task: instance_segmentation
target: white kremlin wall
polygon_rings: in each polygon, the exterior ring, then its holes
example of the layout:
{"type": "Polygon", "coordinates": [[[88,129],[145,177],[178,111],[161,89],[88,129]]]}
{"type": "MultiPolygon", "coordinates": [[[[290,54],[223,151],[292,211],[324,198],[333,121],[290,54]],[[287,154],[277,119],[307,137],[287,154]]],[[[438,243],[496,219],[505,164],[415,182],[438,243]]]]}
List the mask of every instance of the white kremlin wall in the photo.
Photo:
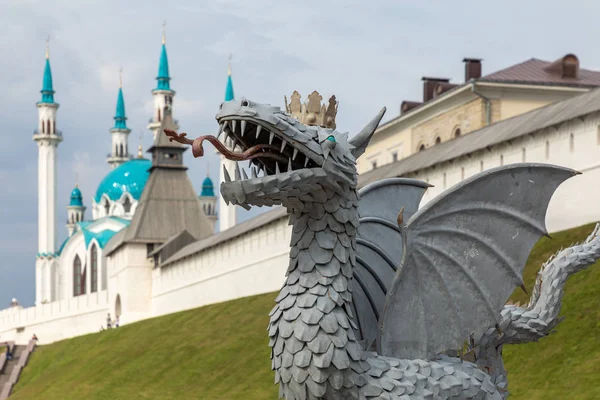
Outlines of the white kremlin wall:
{"type": "MultiPolygon", "coordinates": [[[[187,256],[157,268],[146,256],[145,245],[124,246],[108,260],[108,290],[26,309],[15,307],[0,311],[0,341],[12,340],[25,344],[34,332],[42,344],[97,331],[106,323],[106,314],[115,315],[117,297],[121,298],[122,310],[121,322],[126,323],[242,297],[280,290],[288,264],[288,254],[291,230],[286,215],[236,235],[227,236],[227,231],[205,240],[214,240],[214,245],[204,247],[195,252],[188,251],[199,243],[194,243],[181,250],[187,256]]],[[[550,232],[571,228],[600,220],[600,113],[595,112],[528,135],[481,151],[410,174],[410,177],[427,181],[435,186],[427,191],[422,201],[423,205],[447,188],[480,171],[501,165],[525,161],[557,164],[583,172],[560,186],[551,201],[547,215],[547,226],[550,232]]]]}

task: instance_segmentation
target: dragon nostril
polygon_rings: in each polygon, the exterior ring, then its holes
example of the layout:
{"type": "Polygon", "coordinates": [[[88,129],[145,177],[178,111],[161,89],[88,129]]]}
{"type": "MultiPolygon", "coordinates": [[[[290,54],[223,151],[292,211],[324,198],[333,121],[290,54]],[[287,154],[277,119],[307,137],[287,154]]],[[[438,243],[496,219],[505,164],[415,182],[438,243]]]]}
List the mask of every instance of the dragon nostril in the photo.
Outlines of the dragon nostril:
{"type": "Polygon", "coordinates": [[[249,102],[247,100],[243,100],[241,103],[241,105],[245,107],[249,106],[249,102]]]}

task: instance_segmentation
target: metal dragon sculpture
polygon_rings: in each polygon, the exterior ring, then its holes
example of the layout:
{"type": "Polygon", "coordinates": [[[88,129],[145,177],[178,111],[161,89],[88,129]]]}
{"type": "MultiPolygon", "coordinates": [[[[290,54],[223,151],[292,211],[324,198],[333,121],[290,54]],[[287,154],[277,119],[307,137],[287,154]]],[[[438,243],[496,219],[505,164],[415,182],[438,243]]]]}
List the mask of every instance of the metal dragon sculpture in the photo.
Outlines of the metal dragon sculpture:
{"type": "Polygon", "coordinates": [[[564,181],[577,173],[571,169],[539,164],[515,164],[489,170],[461,182],[417,210],[428,183],[407,179],[386,179],[357,190],[356,160],[362,155],[386,109],[382,110],[361,132],[351,138],[335,130],[336,98],[321,108],[319,95],[315,91],[307,104],[301,105],[296,92],[284,113],[277,107],[255,103],[245,99],[223,103],[217,117],[221,133],[233,144],[233,152],[211,135],[192,140],[172,131],[165,131],[172,139],[192,145],[195,157],[203,155],[202,142],[208,139],[230,160],[251,160],[251,177],[237,167],[233,181],[227,171],[220,191],[227,202],[245,207],[281,205],[287,208],[292,229],[290,257],[285,282],[270,314],[269,333],[272,363],[280,396],[289,400],[320,399],[502,399],[508,396],[506,374],[502,359],[502,345],[535,341],[545,336],[556,326],[566,277],[594,263],[600,256],[600,235],[597,228],[584,243],[565,250],[549,260],[540,271],[528,306],[504,305],[515,287],[523,287],[522,272],[532,247],[545,234],[545,213],[553,192],[564,181]]]}

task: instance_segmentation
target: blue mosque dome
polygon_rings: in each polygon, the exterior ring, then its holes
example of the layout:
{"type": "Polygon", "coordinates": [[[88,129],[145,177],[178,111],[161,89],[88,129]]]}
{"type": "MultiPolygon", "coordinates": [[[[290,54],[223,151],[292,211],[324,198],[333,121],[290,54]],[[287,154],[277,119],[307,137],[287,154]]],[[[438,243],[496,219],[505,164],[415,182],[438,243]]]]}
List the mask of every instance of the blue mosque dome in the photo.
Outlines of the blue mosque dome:
{"type": "Polygon", "coordinates": [[[212,197],[216,196],[214,194],[214,188],[212,180],[207,176],[204,180],[202,184],[202,190],[200,196],[212,197]]]}
{"type": "Polygon", "coordinates": [[[95,200],[98,204],[105,193],[113,201],[120,199],[124,192],[128,192],[135,200],[139,200],[150,174],[149,170],[152,165],[151,161],[141,158],[136,158],[122,164],[107,174],[98,187],[95,197],[95,200]]]}
{"type": "Polygon", "coordinates": [[[81,192],[77,186],[75,186],[71,193],[69,206],[79,206],[79,207],[83,206],[83,203],[82,196],[81,192]]]}

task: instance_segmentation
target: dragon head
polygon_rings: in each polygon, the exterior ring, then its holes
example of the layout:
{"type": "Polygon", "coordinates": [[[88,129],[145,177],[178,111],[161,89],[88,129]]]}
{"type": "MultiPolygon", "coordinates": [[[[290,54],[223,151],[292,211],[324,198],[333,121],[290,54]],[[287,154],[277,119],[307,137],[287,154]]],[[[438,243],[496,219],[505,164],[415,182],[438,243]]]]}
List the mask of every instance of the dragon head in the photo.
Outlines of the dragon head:
{"type": "MultiPolygon", "coordinates": [[[[220,126],[220,132],[232,141],[234,149],[241,148],[243,154],[229,153],[229,159],[250,160],[251,166],[250,178],[244,170],[240,174],[239,166],[233,171],[225,172],[225,181],[221,186],[221,194],[228,203],[237,204],[243,207],[281,205],[294,209],[304,209],[306,205],[316,199],[312,196],[318,192],[336,193],[347,198],[357,185],[356,159],[363,154],[369,141],[385,112],[385,108],[359,133],[349,140],[348,133],[341,133],[333,129],[305,125],[277,107],[258,103],[243,98],[241,99],[222,103],[216,118],[220,126]],[[235,176],[231,179],[230,172],[235,176]]],[[[227,156],[226,152],[220,151],[227,156]]]]}

